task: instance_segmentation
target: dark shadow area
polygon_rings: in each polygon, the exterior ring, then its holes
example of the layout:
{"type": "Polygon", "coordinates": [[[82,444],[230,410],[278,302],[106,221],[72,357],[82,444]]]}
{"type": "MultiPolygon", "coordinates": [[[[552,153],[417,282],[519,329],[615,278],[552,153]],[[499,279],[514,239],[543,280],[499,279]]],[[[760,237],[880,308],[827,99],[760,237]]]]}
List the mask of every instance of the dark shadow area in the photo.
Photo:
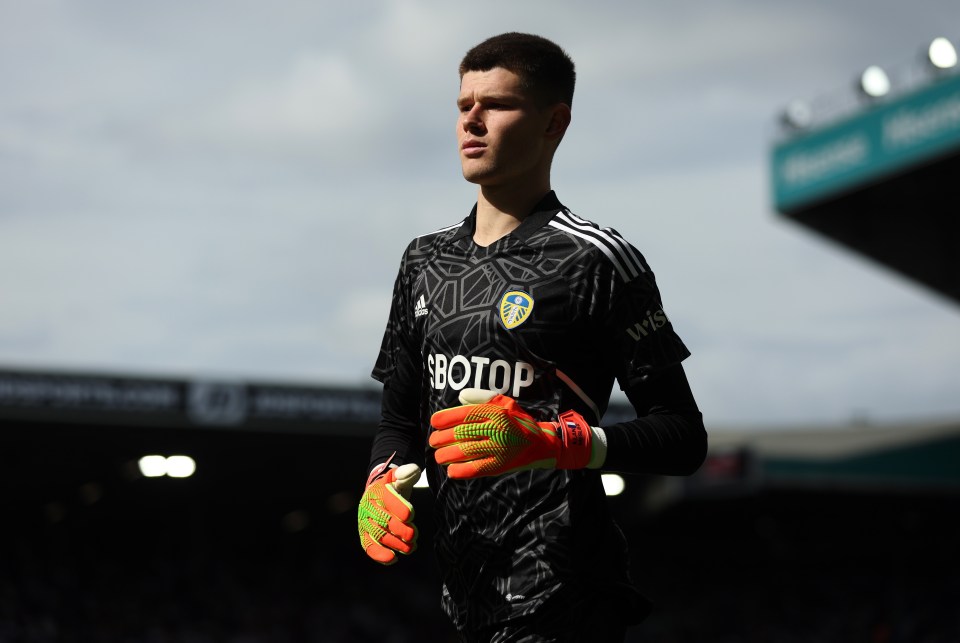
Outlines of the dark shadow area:
{"type": "MultiPolygon", "coordinates": [[[[231,643],[454,641],[439,608],[439,579],[432,559],[430,493],[416,491],[421,550],[386,569],[366,559],[358,545],[354,514],[367,462],[368,439],[218,430],[175,430],[7,424],[0,438],[3,526],[0,537],[0,643],[44,643],[49,641],[231,643]],[[191,455],[197,461],[197,473],[188,479],[144,478],[137,473],[136,459],[148,453],[191,455]]],[[[758,488],[747,493],[683,498],[654,513],[640,509],[650,479],[629,478],[626,493],[610,500],[632,545],[634,574],[655,605],[653,614],[627,640],[646,643],[763,641],[802,642],[935,643],[960,640],[958,529],[958,496],[945,493],[758,488]]]]}
{"type": "Polygon", "coordinates": [[[960,155],[955,154],[936,159],[902,174],[875,182],[831,199],[811,204],[783,214],[789,219],[858,254],[960,305],[960,272],[957,268],[957,251],[960,246],[960,219],[957,215],[960,198],[960,182],[956,178],[960,169],[960,155]]]}

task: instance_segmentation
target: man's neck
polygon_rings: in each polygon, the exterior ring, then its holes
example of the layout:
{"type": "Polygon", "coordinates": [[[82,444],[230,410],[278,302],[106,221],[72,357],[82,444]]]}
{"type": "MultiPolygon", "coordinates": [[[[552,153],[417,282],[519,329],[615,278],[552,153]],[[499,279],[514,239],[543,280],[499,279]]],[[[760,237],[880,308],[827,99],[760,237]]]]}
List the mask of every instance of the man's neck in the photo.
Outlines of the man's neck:
{"type": "Polygon", "coordinates": [[[515,230],[531,212],[533,208],[550,190],[549,182],[544,186],[534,189],[508,190],[481,186],[478,194],[476,225],[474,240],[479,246],[488,246],[515,230]]]}

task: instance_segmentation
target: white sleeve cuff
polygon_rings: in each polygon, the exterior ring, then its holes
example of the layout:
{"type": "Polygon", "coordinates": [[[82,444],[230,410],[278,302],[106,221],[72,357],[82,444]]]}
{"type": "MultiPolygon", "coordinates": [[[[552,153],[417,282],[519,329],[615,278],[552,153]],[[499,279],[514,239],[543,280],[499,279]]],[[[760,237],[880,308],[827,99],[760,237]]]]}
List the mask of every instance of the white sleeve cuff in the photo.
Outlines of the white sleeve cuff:
{"type": "Polygon", "coordinates": [[[592,441],[591,458],[586,468],[593,469],[598,469],[602,467],[605,461],[607,450],[607,439],[605,433],[602,428],[596,427],[591,427],[592,437],[592,441]]]}

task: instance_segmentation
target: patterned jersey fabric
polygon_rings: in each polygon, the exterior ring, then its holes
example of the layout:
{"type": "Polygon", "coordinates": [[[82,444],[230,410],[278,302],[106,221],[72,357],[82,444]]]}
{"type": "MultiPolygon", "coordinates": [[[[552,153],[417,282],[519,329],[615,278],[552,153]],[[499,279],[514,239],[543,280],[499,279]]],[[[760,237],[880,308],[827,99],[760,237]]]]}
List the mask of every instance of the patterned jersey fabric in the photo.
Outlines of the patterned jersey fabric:
{"type": "MultiPolygon", "coordinates": [[[[551,192],[512,233],[485,248],[473,242],[476,210],[461,223],[414,239],[406,249],[395,285],[390,315],[373,376],[392,390],[419,401],[419,409],[402,423],[426,468],[438,513],[437,554],[443,575],[443,607],[461,632],[478,632],[495,624],[547,619],[596,606],[598,600],[641,613],[643,601],[630,582],[625,542],[608,509],[598,470],[549,471],[537,470],[470,480],[448,480],[426,446],[430,415],[458,403],[458,394],[465,386],[495,390],[515,398],[536,420],[551,421],[568,408],[578,411],[591,424],[600,425],[615,380],[625,388],[690,355],[664,312],[652,272],[639,252],[616,233],[573,215],[551,192]]],[[[393,448],[375,443],[373,457],[385,460],[393,448]]]]}

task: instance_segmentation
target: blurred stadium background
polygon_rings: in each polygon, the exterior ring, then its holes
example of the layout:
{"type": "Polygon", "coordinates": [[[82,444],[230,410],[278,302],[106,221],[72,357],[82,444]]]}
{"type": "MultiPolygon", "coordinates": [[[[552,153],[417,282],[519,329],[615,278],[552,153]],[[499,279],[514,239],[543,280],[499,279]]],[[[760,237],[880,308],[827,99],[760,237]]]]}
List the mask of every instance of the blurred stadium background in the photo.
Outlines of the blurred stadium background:
{"type": "MultiPolygon", "coordinates": [[[[377,389],[316,388],[272,382],[177,380],[118,374],[0,370],[0,474],[3,480],[0,576],[0,643],[63,641],[229,643],[453,641],[439,610],[438,582],[431,558],[430,504],[417,502],[422,551],[386,572],[365,559],[357,544],[354,514],[380,405],[377,389]],[[163,468],[179,455],[190,457],[186,471],[163,468]],[[147,455],[162,456],[154,473],[140,465],[147,455]]],[[[646,642],[738,641],[922,643],[960,641],[960,528],[960,418],[909,418],[890,424],[851,423],[847,426],[715,428],[706,465],[692,478],[628,477],[611,502],[631,543],[636,577],[657,606],[654,615],[629,640],[646,642]]],[[[787,107],[771,151],[771,195],[777,214],[877,264],[878,269],[900,272],[936,296],[960,303],[958,196],[960,168],[960,79],[953,64],[914,61],[902,70],[870,70],[860,91],[787,107]]],[[[630,410],[614,406],[610,417],[630,410]]]]}

